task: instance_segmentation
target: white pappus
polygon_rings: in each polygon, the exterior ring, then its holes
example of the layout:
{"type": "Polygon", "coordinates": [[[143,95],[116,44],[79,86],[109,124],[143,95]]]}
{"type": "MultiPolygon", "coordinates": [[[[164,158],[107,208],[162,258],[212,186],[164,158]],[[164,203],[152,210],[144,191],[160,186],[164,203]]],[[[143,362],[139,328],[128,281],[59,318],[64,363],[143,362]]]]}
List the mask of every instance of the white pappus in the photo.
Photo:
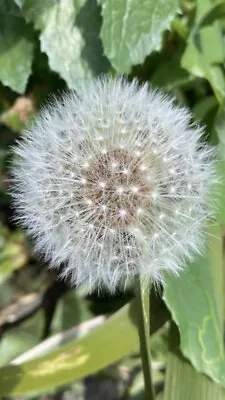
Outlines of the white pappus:
{"type": "Polygon", "coordinates": [[[70,276],[73,284],[86,286],[89,291],[105,287],[111,292],[131,284],[136,276],[140,274],[155,283],[163,282],[163,270],[177,274],[194,254],[202,250],[204,242],[204,229],[213,212],[210,196],[210,190],[215,180],[215,154],[209,145],[202,142],[203,128],[192,123],[189,111],[185,108],[175,105],[173,99],[145,85],[139,86],[137,81],[128,82],[124,79],[102,78],[81,86],[76,93],[72,90],[45,107],[15,147],[12,171],[12,191],[18,222],[24,226],[35,242],[35,250],[43,255],[50,262],[50,266],[59,268],[62,276],[70,276]]]}

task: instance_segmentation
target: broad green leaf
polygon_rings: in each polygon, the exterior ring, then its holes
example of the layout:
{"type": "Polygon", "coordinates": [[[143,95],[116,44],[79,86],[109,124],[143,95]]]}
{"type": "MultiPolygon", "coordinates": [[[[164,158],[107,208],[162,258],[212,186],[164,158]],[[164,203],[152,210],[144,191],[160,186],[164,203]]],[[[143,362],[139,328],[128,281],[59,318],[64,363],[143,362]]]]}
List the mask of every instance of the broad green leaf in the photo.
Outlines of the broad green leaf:
{"type": "Polygon", "coordinates": [[[86,376],[95,372],[114,362],[129,353],[138,350],[138,337],[135,323],[132,319],[132,310],[129,305],[124,307],[110,318],[105,324],[97,328],[92,332],[83,338],[73,341],[47,356],[16,366],[5,367],[1,369],[0,378],[0,396],[8,395],[13,396],[37,391],[41,392],[86,376]]]}
{"type": "Polygon", "coordinates": [[[101,32],[101,37],[103,42],[104,52],[116,70],[121,73],[128,73],[131,69],[132,65],[138,64],[143,62],[146,56],[155,50],[160,50],[162,42],[162,33],[169,28],[172,21],[178,10],[179,1],[175,0],[156,0],[101,0],[103,21],[101,32]]]}
{"type": "Polygon", "coordinates": [[[33,48],[34,48],[32,31],[22,18],[20,18],[4,14],[0,9],[0,18],[1,22],[0,31],[0,80],[4,85],[8,86],[16,92],[23,93],[25,90],[28,79],[31,72],[31,66],[33,58],[33,48]]]}
{"type": "Polygon", "coordinates": [[[176,323],[180,332],[180,347],[182,352],[191,362],[198,372],[205,373],[215,381],[225,387],[225,360],[222,333],[222,325],[220,317],[221,304],[219,304],[219,295],[216,295],[213,282],[215,281],[214,276],[211,271],[211,263],[213,262],[212,269],[221,263],[222,253],[219,238],[211,239],[213,244],[210,248],[219,246],[214,253],[213,261],[209,253],[200,257],[194,262],[189,264],[179,277],[166,276],[166,282],[164,294],[164,299],[172,314],[173,319],[176,323]]]}
{"type": "Polygon", "coordinates": [[[220,400],[224,400],[225,396],[223,388],[219,385],[211,380],[206,376],[197,372],[189,362],[183,358],[179,351],[178,354],[170,353],[168,357],[167,366],[166,380],[165,387],[165,394],[162,400],[220,400]]]}
{"type": "MultiPolygon", "coordinates": [[[[15,366],[11,366],[0,369],[0,396],[8,395],[12,396],[22,395],[38,391],[40,393],[56,387],[73,381],[79,379],[96,372],[126,355],[134,351],[138,351],[137,315],[136,302],[132,301],[117,312],[102,325],[80,339],[76,339],[63,346],[58,350],[40,358],[15,366]]],[[[152,293],[151,303],[152,307],[151,320],[151,333],[153,333],[163,325],[168,317],[168,313],[164,304],[159,298],[152,293]]]]}
{"type": "Polygon", "coordinates": [[[100,9],[95,0],[85,2],[85,0],[63,0],[65,1],[51,0],[45,3],[41,0],[24,0],[20,2],[21,4],[21,10],[27,21],[34,23],[35,28],[41,30],[40,36],[41,50],[48,55],[49,64],[51,69],[59,73],[61,77],[65,80],[70,88],[75,88],[77,80],[90,77],[103,72],[106,72],[108,68],[108,62],[102,54],[102,50],[101,43],[99,39],[99,32],[101,20],[100,9]]]}
{"type": "Polygon", "coordinates": [[[182,355],[178,347],[178,342],[175,346],[174,340],[177,335],[172,328],[171,332],[169,348],[170,347],[169,353],[167,361],[166,376],[164,394],[163,400],[224,400],[225,396],[225,392],[221,387],[206,376],[196,371],[193,367],[182,355]]]}

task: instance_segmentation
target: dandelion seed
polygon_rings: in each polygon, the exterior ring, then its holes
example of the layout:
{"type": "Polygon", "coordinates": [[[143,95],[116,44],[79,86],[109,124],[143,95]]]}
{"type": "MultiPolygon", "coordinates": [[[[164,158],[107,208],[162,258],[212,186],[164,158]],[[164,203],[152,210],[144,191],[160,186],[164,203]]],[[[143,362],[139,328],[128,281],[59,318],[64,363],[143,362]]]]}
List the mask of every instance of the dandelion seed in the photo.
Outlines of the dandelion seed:
{"type": "Polygon", "coordinates": [[[35,249],[43,254],[52,266],[60,268],[61,275],[71,277],[72,283],[79,285],[86,285],[89,291],[105,287],[111,292],[131,284],[137,275],[142,275],[156,283],[163,281],[163,271],[168,270],[177,275],[186,259],[190,259],[196,251],[201,251],[204,242],[203,231],[213,212],[213,206],[210,202],[210,189],[215,180],[215,155],[211,147],[202,141],[203,128],[191,124],[191,117],[187,109],[176,106],[172,99],[146,85],[139,87],[136,81],[129,83],[122,79],[105,78],[91,82],[78,89],[78,96],[72,91],[64,95],[62,100],[48,106],[37,118],[31,129],[26,131],[14,151],[13,181],[14,185],[12,189],[18,220],[35,240],[35,249]]]}

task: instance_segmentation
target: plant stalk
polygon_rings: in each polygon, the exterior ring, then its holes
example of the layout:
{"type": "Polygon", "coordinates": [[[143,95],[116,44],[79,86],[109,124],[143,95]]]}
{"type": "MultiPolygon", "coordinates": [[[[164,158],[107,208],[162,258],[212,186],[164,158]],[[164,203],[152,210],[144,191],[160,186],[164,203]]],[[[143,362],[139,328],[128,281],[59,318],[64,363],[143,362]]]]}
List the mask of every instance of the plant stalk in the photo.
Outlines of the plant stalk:
{"type": "Polygon", "coordinates": [[[154,400],[155,397],[151,371],[151,364],[150,341],[150,283],[142,280],[139,276],[136,284],[136,292],[137,314],[138,326],[140,349],[140,356],[141,356],[145,388],[145,400],[154,400]]]}

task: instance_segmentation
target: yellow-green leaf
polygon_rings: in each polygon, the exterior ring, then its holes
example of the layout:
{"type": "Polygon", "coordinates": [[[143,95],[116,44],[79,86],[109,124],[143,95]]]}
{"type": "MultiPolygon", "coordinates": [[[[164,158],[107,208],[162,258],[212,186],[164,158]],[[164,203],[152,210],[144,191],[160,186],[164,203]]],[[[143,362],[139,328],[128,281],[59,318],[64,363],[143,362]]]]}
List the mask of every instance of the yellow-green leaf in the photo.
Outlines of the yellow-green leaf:
{"type": "Polygon", "coordinates": [[[124,307],[110,318],[105,324],[97,328],[85,337],[71,342],[60,349],[44,357],[16,366],[5,367],[0,370],[0,396],[16,396],[37,391],[41,392],[86,376],[103,368],[107,365],[116,361],[130,352],[138,350],[138,337],[135,322],[132,316],[132,304],[124,307]]]}
{"type": "MultiPolygon", "coordinates": [[[[82,338],[78,338],[61,347],[57,350],[40,358],[18,365],[10,366],[0,369],[0,396],[4,396],[8,395],[13,396],[22,395],[34,392],[44,392],[48,390],[84,377],[96,372],[126,355],[134,351],[138,351],[139,347],[137,324],[137,315],[136,302],[132,301],[117,312],[102,325],[91,332],[82,338]]],[[[152,292],[151,304],[152,308],[151,317],[151,333],[153,333],[163,325],[169,316],[163,301],[152,292]]]]}

